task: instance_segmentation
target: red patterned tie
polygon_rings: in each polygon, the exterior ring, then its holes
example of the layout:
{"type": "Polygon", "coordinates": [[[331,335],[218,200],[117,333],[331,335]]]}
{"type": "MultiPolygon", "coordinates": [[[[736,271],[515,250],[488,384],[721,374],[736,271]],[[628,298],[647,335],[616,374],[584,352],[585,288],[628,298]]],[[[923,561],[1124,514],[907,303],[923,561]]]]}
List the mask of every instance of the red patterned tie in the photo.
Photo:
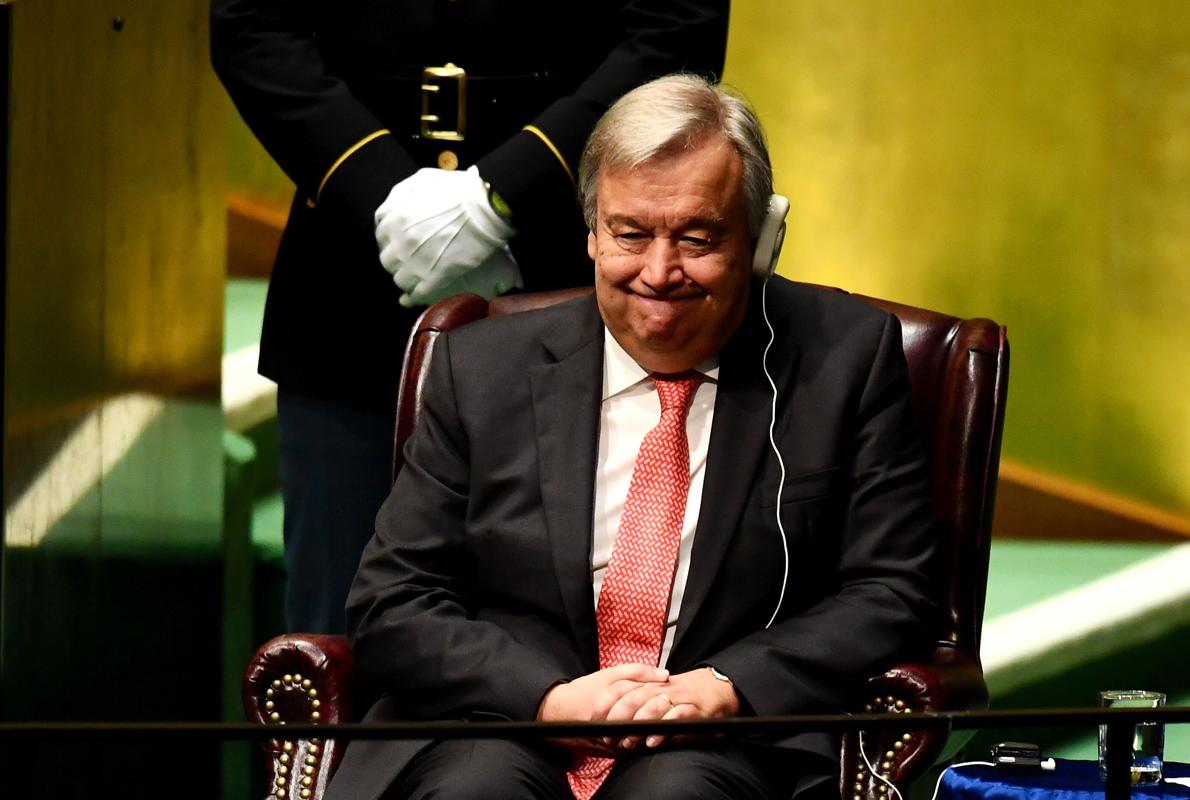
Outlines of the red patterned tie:
{"type": "MultiPolygon", "coordinates": [[[[690,404],[701,378],[687,373],[677,377],[653,376],[661,403],[661,420],[642,440],[596,610],[601,669],[627,663],[658,665],[665,632],[667,613],[680,542],[690,480],[686,418],[690,404]]],[[[588,800],[599,790],[615,759],[592,757],[578,758],[567,776],[576,800],[588,800]]]]}

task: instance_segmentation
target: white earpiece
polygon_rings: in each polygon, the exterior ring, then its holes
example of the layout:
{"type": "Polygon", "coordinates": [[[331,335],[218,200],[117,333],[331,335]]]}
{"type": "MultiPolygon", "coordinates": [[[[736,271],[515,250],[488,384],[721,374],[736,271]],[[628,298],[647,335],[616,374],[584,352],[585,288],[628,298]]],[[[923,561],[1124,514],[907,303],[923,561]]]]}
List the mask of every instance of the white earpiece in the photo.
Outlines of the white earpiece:
{"type": "Polygon", "coordinates": [[[757,239],[752,268],[755,276],[759,278],[768,278],[775,270],[786,232],[786,218],[790,208],[790,201],[782,195],[774,194],[769,197],[768,208],[757,239]]]}

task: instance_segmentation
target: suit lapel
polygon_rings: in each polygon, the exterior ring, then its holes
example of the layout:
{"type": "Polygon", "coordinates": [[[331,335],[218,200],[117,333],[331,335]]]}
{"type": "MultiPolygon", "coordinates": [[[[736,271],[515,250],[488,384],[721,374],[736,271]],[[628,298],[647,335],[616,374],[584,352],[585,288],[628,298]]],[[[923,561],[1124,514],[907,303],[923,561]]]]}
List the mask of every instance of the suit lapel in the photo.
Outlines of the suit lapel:
{"type": "Polygon", "coordinates": [[[599,664],[590,567],[595,469],[603,357],[603,329],[593,297],[580,305],[580,313],[566,321],[568,330],[559,334],[556,344],[550,344],[553,337],[545,337],[548,362],[532,368],[530,374],[543,506],[555,569],[565,609],[584,659],[595,670],[599,664]]]}
{"type": "MultiPolygon", "coordinates": [[[[684,637],[707,597],[754,487],[760,464],[770,455],[769,428],[772,411],[772,391],[762,365],[763,354],[770,335],[760,313],[760,286],[754,286],[752,305],[740,329],[721,353],[719,380],[703,490],[690,567],[679,616],[671,663],[679,663],[684,637]]],[[[799,355],[787,345],[778,352],[776,343],[768,358],[768,368],[780,395],[787,390],[799,355]]],[[[777,343],[787,342],[782,318],[774,321],[777,343]]]]}

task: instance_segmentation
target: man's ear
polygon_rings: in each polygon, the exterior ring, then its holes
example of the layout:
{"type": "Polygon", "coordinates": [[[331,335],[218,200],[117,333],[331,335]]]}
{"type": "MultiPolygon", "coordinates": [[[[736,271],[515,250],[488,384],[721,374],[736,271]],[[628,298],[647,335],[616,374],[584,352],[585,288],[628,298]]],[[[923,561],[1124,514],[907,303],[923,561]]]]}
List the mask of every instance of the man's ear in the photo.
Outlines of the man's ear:
{"type": "Polygon", "coordinates": [[[596,261],[597,245],[596,235],[593,231],[589,231],[587,242],[587,252],[589,257],[592,261],[596,261]]]}

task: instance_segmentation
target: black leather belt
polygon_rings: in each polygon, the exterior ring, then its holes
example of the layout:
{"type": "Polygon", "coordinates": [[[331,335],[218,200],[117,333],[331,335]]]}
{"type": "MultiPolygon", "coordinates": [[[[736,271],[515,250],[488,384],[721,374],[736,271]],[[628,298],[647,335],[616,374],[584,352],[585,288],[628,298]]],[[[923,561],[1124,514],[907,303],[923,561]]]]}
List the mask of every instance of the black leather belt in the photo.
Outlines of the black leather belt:
{"type": "Polygon", "coordinates": [[[451,168],[441,162],[444,151],[455,154],[461,163],[470,163],[521,129],[558,98],[573,91],[578,81],[572,76],[549,72],[504,76],[472,75],[452,64],[428,68],[419,75],[349,78],[348,83],[352,90],[408,148],[422,164],[451,168]]]}

